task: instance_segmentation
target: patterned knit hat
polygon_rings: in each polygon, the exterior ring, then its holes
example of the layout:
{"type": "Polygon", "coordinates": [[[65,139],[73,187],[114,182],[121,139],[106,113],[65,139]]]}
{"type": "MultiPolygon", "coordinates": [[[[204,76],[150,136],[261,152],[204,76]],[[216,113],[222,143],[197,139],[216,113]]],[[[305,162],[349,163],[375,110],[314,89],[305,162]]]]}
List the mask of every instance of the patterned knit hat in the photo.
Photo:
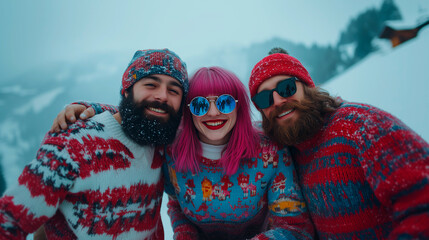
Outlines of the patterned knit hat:
{"type": "Polygon", "coordinates": [[[283,53],[276,53],[268,56],[264,58],[255,65],[251,73],[249,81],[249,88],[252,99],[255,96],[260,85],[267,79],[277,75],[287,75],[297,77],[300,81],[304,83],[310,87],[316,87],[308,72],[300,62],[295,58],[287,54],[283,53]]]}
{"type": "Polygon", "coordinates": [[[160,49],[138,50],[134,55],[130,63],[124,73],[122,78],[122,82],[121,95],[125,96],[124,95],[126,90],[139,80],[147,76],[155,74],[162,74],[170,76],[178,80],[182,85],[184,96],[186,96],[189,87],[187,71],[186,67],[186,63],[181,60],[174,52],[169,50],[165,48],[166,49],[160,49]]]}

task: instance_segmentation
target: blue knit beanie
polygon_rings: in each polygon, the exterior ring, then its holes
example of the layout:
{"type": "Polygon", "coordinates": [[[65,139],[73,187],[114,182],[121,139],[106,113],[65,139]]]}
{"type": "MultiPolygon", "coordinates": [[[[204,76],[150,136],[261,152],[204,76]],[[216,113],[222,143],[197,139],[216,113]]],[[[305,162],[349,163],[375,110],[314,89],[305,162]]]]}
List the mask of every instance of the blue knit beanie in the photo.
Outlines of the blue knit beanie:
{"type": "Polygon", "coordinates": [[[181,83],[185,97],[189,87],[187,71],[186,67],[186,63],[181,60],[174,52],[169,50],[165,48],[166,49],[160,49],[138,50],[134,55],[132,59],[124,73],[122,78],[122,82],[121,95],[125,96],[124,95],[126,90],[139,80],[147,76],[155,74],[162,74],[170,76],[176,79],[181,83]]]}

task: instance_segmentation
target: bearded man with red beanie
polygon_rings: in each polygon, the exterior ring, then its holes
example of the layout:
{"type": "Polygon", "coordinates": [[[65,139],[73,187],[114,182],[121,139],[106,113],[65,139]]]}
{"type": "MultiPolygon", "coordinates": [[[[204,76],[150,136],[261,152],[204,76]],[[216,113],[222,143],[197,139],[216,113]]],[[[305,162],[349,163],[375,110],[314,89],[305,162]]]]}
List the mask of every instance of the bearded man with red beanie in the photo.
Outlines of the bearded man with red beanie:
{"type": "Polygon", "coordinates": [[[295,58],[282,49],[272,49],[269,55],[258,62],[252,70],[249,82],[249,88],[253,102],[262,115],[264,131],[274,140],[281,144],[290,147],[298,174],[299,181],[319,239],[429,239],[429,144],[398,119],[390,114],[375,107],[365,104],[348,102],[331,96],[316,86],[304,66],[295,58]]]}

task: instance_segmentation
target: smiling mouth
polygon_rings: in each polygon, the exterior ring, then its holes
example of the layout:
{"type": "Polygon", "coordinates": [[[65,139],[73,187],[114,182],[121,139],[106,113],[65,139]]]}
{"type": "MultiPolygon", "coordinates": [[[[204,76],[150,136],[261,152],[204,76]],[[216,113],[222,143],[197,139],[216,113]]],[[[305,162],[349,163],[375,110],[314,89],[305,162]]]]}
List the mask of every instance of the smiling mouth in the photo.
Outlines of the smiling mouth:
{"type": "Polygon", "coordinates": [[[164,114],[167,112],[159,108],[148,107],[148,109],[152,111],[157,113],[164,114]]]}
{"type": "Polygon", "coordinates": [[[219,129],[223,127],[227,121],[225,120],[216,120],[212,121],[207,121],[203,122],[204,124],[208,129],[215,130],[219,129]]]}
{"type": "Polygon", "coordinates": [[[291,110],[284,112],[278,115],[277,118],[280,118],[293,112],[295,109],[291,109],[291,110]]]}

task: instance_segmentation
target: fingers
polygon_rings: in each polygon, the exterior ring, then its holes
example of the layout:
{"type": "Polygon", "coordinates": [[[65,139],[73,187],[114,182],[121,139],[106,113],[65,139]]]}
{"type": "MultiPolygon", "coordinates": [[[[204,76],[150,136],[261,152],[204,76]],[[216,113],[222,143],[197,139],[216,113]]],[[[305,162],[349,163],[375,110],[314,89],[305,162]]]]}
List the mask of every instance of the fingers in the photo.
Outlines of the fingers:
{"type": "Polygon", "coordinates": [[[54,120],[50,130],[50,132],[56,132],[58,133],[63,127],[65,123],[65,127],[67,127],[67,126],[65,118],[65,110],[62,110],[57,116],[54,120]]]}
{"type": "Polygon", "coordinates": [[[66,117],[68,114],[67,115],[67,110],[64,110],[60,112],[57,116],[57,120],[60,130],[62,129],[63,130],[67,129],[67,121],[66,117]]]}
{"type": "Polygon", "coordinates": [[[95,114],[95,110],[91,107],[86,109],[80,114],[79,118],[80,116],[80,119],[84,120],[94,116],[95,114]]]}
{"type": "Polygon", "coordinates": [[[80,115],[87,109],[86,106],[78,104],[70,104],[72,105],[68,105],[65,109],[65,113],[66,121],[69,123],[74,123],[76,120],[76,118],[81,118],[80,115]]]}
{"type": "Polygon", "coordinates": [[[66,129],[67,127],[67,123],[74,123],[76,121],[75,112],[73,111],[67,110],[67,108],[66,108],[64,116],[65,116],[65,119],[63,118],[60,120],[64,119],[64,123],[62,120],[61,123],[61,127],[62,129],[66,129]]]}
{"type": "MultiPolygon", "coordinates": [[[[72,105],[67,105],[65,109],[59,113],[57,117],[58,123],[60,127],[62,130],[66,130],[69,124],[74,123],[76,120],[76,115],[78,115],[82,110],[78,107],[82,106],[80,105],[70,104],[72,105]]],[[[84,105],[82,108],[85,109],[84,105]]]]}
{"type": "Polygon", "coordinates": [[[70,104],[72,105],[67,105],[64,110],[61,111],[54,120],[53,124],[51,127],[50,132],[55,132],[57,133],[68,128],[68,125],[73,123],[76,122],[76,118],[78,117],[84,120],[95,115],[95,110],[92,108],[88,108],[87,110],[86,106],[78,104],[70,104]]]}

